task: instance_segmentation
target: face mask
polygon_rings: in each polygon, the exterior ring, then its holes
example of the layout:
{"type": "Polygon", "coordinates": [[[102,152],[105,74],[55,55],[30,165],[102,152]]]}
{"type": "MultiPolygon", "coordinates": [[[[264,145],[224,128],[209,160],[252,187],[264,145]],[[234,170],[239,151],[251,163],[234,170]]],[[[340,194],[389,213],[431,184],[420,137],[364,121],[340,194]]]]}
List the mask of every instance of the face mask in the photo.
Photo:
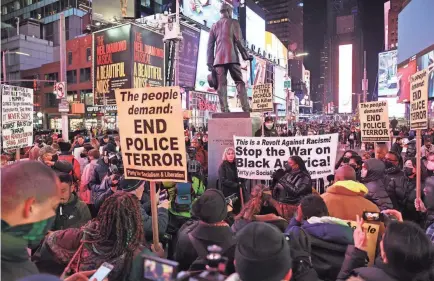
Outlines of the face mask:
{"type": "Polygon", "coordinates": [[[87,154],[81,153],[80,156],[82,158],[86,158],[87,156],[87,154]]]}
{"type": "Polygon", "coordinates": [[[1,230],[6,233],[9,233],[16,237],[21,237],[29,242],[30,246],[37,246],[51,228],[55,220],[55,216],[47,219],[39,222],[19,225],[1,230]]]}
{"type": "Polygon", "coordinates": [[[426,166],[428,170],[433,171],[434,171],[434,161],[428,161],[426,166]]]}
{"type": "Polygon", "coordinates": [[[265,127],[268,129],[272,129],[272,128],[274,124],[275,123],[265,123],[265,127]]]}
{"type": "Polygon", "coordinates": [[[368,170],[364,169],[362,169],[361,172],[361,177],[364,178],[367,176],[368,172],[368,170]]]}
{"type": "Polygon", "coordinates": [[[58,155],[56,154],[52,156],[52,160],[50,161],[54,162],[58,161],[58,155]]]}
{"type": "Polygon", "coordinates": [[[394,164],[391,162],[386,160],[384,163],[386,167],[386,169],[388,169],[394,167],[394,164]]]}
{"type": "Polygon", "coordinates": [[[407,177],[409,177],[413,175],[413,168],[410,168],[406,167],[405,169],[404,167],[404,172],[407,177]]]}

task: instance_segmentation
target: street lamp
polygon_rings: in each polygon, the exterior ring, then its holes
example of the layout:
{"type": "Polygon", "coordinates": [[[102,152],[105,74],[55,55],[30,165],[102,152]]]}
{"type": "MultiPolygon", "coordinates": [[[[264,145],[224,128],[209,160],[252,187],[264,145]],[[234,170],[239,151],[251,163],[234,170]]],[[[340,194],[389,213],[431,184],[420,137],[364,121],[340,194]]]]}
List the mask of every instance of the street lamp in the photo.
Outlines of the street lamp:
{"type": "Polygon", "coordinates": [[[7,50],[6,51],[2,51],[3,57],[2,55],[2,59],[3,69],[2,67],[3,73],[3,83],[5,83],[7,79],[6,78],[6,66],[5,59],[6,55],[13,54],[28,56],[30,56],[30,54],[22,52],[16,51],[10,52],[12,51],[7,50]]]}

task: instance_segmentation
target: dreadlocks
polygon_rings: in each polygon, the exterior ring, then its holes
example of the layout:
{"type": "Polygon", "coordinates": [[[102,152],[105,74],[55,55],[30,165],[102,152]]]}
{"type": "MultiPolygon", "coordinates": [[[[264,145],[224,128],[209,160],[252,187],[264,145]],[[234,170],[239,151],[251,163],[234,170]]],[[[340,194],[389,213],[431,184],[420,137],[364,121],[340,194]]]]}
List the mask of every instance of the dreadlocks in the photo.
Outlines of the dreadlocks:
{"type": "Polygon", "coordinates": [[[135,196],[127,192],[119,191],[114,194],[105,200],[99,211],[97,216],[94,220],[98,225],[97,231],[86,240],[90,243],[97,249],[99,245],[112,245],[111,249],[103,254],[104,258],[108,260],[125,255],[125,262],[120,276],[128,276],[131,268],[134,253],[141,245],[144,239],[144,228],[139,202],[135,196]]]}

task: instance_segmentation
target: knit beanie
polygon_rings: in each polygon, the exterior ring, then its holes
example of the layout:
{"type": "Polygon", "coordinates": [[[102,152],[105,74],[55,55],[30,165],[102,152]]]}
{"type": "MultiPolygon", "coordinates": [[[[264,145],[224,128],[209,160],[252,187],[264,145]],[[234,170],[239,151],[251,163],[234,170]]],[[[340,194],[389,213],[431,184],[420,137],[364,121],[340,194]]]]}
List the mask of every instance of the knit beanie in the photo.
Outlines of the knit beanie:
{"type": "Polygon", "coordinates": [[[139,188],[144,182],[144,181],[133,179],[126,179],[122,176],[120,180],[119,187],[122,190],[127,192],[131,192],[139,188]]]}
{"type": "Polygon", "coordinates": [[[292,263],[289,245],[283,233],[276,227],[264,222],[251,222],[237,233],[237,243],[235,253],[235,260],[236,268],[241,280],[248,281],[282,281],[291,268],[292,263]]]}
{"type": "Polygon", "coordinates": [[[59,148],[61,152],[66,152],[70,151],[71,148],[71,144],[68,142],[58,142],[59,148]]]}
{"type": "Polygon", "coordinates": [[[193,214],[197,216],[202,221],[210,224],[220,222],[226,218],[227,214],[227,205],[224,196],[222,192],[216,189],[207,189],[194,203],[192,207],[193,214]]]}

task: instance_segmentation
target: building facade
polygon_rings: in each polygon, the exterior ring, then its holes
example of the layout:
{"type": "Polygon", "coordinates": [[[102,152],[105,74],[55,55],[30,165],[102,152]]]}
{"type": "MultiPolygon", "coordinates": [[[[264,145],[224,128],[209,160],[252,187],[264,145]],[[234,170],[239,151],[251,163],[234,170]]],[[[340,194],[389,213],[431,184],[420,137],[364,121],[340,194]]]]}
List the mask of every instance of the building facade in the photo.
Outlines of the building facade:
{"type": "Polygon", "coordinates": [[[403,9],[405,0],[390,0],[390,8],[388,12],[387,39],[387,50],[397,49],[398,45],[398,16],[402,9],[403,9]]]}

